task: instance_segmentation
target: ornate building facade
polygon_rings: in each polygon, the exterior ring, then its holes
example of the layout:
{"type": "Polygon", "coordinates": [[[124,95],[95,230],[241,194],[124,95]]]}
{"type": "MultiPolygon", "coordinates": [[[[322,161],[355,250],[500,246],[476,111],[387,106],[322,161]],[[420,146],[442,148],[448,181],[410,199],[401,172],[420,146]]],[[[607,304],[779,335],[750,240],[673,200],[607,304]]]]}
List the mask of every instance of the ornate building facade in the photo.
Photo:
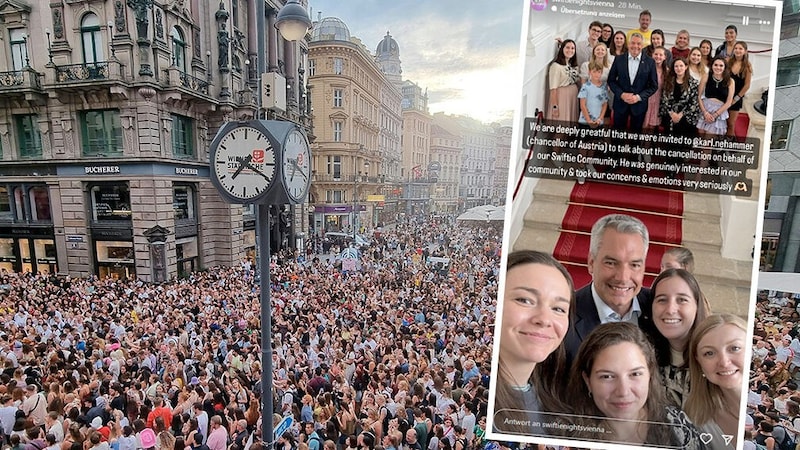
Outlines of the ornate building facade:
{"type": "MultiPolygon", "coordinates": [[[[220,125],[227,121],[253,119],[258,113],[257,35],[255,28],[256,0],[56,0],[49,3],[2,0],[0,4],[0,34],[9,38],[0,48],[0,269],[7,270],[141,278],[154,283],[210,266],[237,264],[255,248],[253,209],[222,202],[209,180],[208,145],[220,125]]],[[[308,101],[304,86],[306,42],[284,42],[273,25],[283,1],[268,0],[267,70],[287,81],[287,103],[267,110],[267,118],[294,121],[311,130],[308,101]]]]}
{"type": "Polygon", "coordinates": [[[352,37],[346,25],[337,18],[330,17],[322,19],[314,24],[309,45],[309,78],[311,97],[314,108],[316,141],[312,146],[314,172],[311,191],[314,231],[319,237],[325,232],[370,228],[384,222],[393,222],[397,212],[397,199],[399,192],[401,121],[401,93],[383,72],[374,57],[358,38],[352,37]]]}

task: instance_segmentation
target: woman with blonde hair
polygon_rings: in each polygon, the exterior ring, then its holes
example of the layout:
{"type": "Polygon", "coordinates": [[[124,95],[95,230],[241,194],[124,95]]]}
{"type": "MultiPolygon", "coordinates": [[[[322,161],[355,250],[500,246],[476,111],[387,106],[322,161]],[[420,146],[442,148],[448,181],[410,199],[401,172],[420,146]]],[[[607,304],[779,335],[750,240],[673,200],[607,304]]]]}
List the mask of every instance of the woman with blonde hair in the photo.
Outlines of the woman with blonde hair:
{"type": "Polygon", "coordinates": [[[713,444],[722,444],[724,435],[734,436],[729,446],[735,448],[737,443],[739,416],[743,379],[748,368],[745,358],[745,349],[747,333],[747,324],[745,320],[733,314],[716,314],[710,316],[697,326],[691,337],[689,359],[692,384],[685,406],[686,413],[702,432],[712,434],[711,450],[721,449],[729,447],[713,444]]]}
{"type": "Polygon", "coordinates": [[[708,67],[705,62],[700,48],[694,46],[691,50],[687,59],[688,65],[688,72],[690,76],[699,82],[708,75],[708,67]]]}
{"type": "Polygon", "coordinates": [[[607,80],[611,65],[611,60],[608,54],[608,49],[604,43],[599,42],[592,48],[592,53],[588,61],[583,62],[580,67],[580,77],[583,84],[589,80],[589,67],[593,62],[604,69],[601,76],[601,81],[606,82],[607,80]]]}

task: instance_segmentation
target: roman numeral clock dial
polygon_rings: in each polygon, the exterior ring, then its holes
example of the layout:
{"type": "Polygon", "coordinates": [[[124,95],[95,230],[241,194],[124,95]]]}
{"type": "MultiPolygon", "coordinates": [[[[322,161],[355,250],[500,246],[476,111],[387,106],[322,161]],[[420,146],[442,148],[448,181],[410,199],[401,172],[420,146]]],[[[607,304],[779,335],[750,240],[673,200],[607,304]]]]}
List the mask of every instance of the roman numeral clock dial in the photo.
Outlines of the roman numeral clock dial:
{"type": "Polygon", "coordinates": [[[275,150],[265,132],[252,126],[230,123],[223,126],[212,144],[211,152],[212,180],[221,192],[231,203],[256,203],[265,196],[275,176],[276,166],[276,159],[275,150]]]}

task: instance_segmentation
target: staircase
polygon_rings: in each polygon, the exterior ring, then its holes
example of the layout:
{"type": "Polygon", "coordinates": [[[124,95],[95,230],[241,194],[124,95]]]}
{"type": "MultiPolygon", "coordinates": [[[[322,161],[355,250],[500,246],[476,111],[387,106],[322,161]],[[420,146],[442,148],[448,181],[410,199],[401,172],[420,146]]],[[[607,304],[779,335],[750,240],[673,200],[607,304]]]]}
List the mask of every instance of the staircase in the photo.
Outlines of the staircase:
{"type": "MultiPolygon", "coordinates": [[[[752,262],[727,259],[721,257],[722,238],[720,231],[720,203],[717,195],[685,193],[683,212],[683,239],[681,244],[693,252],[695,259],[695,275],[714,312],[728,312],[744,316],[748,314],[752,262]]],[[[561,180],[539,179],[528,205],[522,203],[529,199],[517,198],[515,208],[526,208],[523,229],[513,246],[513,250],[530,249],[553,252],[561,233],[574,233],[579,241],[588,241],[588,231],[562,230],[562,222],[568,207],[574,182],[561,180]]],[[[577,289],[592,280],[586,268],[588,253],[588,246],[584,257],[562,261],[573,275],[577,289]]],[[[643,283],[648,287],[659,270],[651,261],[657,257],[659,262],[662,249],[655,236],[651,240],[651,254],[648,260],[648,272],[643,283]]],[[[629,213],[625,209],[619,213],[629,213]]]]}

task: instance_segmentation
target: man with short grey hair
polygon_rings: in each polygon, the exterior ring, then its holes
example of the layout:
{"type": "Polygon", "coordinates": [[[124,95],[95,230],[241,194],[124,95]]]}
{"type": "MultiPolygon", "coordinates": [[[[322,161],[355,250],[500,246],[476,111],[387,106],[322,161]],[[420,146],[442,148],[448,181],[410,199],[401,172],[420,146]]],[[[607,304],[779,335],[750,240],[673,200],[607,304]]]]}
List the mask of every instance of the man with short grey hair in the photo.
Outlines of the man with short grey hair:
{"type": "Polygon", "coordinates": [[[614,99],[612,107],[614,129],[627,130],[637,133],[641,133],[648,106],[648,98],[658,91],[658,79],[654,60],[643,52],[643,35],[634,32],[628,42],[628,51],[622,55],[615,57],[610,69],[607,81],[609,88],[614,92],[614,99]]]}
{"type": "Polygon", "coordinates": [[[650,315],[652,300],[650,290],[642,287],[649,244],[649,234],[646,225],[635,217],[623,214],[612,214],[600,218],[592,227],[588,260],[588,269],[593,281],[576,292],[575,319],[565,338],[568,362],[573,360],[581,343],[592,330],[601,324],[611,322],[630,322],[638,325],[647,331],[652,329],[650,315]]]}

